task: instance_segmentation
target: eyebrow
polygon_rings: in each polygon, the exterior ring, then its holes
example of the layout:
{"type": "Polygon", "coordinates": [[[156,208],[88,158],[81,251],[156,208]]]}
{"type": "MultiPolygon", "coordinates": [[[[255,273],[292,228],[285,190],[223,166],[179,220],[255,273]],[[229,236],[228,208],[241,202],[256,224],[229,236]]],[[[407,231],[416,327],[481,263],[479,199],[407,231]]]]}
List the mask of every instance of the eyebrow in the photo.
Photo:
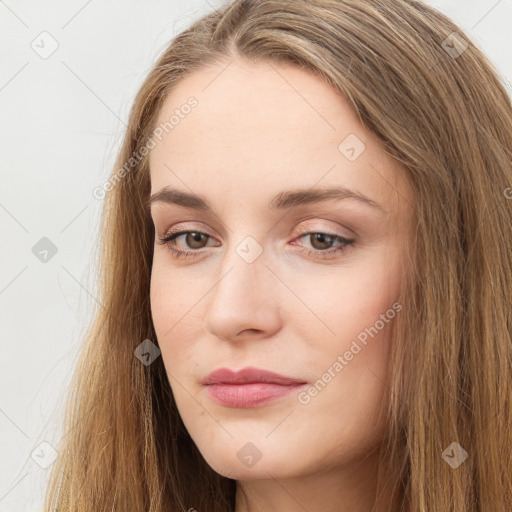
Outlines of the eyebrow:
{"type": "MultiPolygon", "coordinates": [[[[295,208],[301,206],[328,200],[336,200],[353,199],[358,201],[383,213],[387,213],[380,204],[361,193],[344,187],[334,187],[336,188],[314,189],[302,189],[279,192],[267,205],[270,210],[281,210],[295,208]]],[[[206,199],[196,194],[166,187],[151,195],[146,204],[146,208],[149,210],[152,204],[159,202],[167,204],[172,204],[213,214],[213,210],[206,199]]]]}

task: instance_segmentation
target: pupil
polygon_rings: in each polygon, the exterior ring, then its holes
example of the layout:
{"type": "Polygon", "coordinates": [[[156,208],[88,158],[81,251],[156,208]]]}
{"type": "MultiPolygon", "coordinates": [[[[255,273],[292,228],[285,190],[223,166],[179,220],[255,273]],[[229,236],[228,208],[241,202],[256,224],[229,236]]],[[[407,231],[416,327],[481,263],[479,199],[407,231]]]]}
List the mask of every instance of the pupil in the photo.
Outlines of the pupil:
{"type": "MultiPolygon", "coordinates": [[[[192,237],[194,242],[198,242],[200,243],[203,236],[203,234],[194,232],[195,233],[189,233],[189,235],[187,235],[192,237]]],[[[187,244],[192,247],[194,247],[194,244],[189,244],[187,240],[187,244]]],[[[196,246],[195,248],[197,248],[196,246]]]]}
{"type": "MultiPolygon", "coordinates": [[[[314,247],[319,249],[321,248],[328,248],[329,246],[332,242],[332,237],[333,236],[320,233],[315,233],[313,239],[315,241],[319,241],[321,246],[322,247],[314,247]],[[322,246],[322,244],[327,244],[327,247],[326,246],[322,246]]],[[[315,242],[311,245],[315,246],[315,242]]]]}

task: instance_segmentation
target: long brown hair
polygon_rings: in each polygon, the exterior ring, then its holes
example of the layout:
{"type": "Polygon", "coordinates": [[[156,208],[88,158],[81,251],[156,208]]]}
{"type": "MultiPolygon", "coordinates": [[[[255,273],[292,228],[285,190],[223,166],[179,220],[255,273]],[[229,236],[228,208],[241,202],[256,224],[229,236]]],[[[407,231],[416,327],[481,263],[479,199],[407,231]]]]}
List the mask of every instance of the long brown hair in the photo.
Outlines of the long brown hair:
{"type": "Polygon", "coordinates": [[[175,38],[160,57],[135,98],[122,148],[108,184],[102,188],[105,193],[100,242],[99,308],[87,334],[68,401],[65,428],[48,488],[45,510],[148,512],[176,511],[233,512],[236,481],[217,474],[207,465],[181,422],[161,357],[145,366],[134,355],[134,350],[145,338],[157,343],[150,312],[149,289],[155,230],[145,207],[150,189],[147,149],[163,99],[185,76],[206,64],[228,62],[234,56],[292,63],[323,78],[346,97],[364,125],[378,137],[385,151],[404,166],[415,197],[415,228],[412,242],[414,269],[404,282],[400,303],[405,307],[395,320],[389,384],[389,436],[383,448],[380,484],[402,498],[403,511],[483,512],[512,510],[512,307],[512,104],[495,68],[464,31],[438,11],[416,0],[238,0],[202,17],[175,38]],[[456,449],[468,456],[456,469],[447,462],[456,449]]]}

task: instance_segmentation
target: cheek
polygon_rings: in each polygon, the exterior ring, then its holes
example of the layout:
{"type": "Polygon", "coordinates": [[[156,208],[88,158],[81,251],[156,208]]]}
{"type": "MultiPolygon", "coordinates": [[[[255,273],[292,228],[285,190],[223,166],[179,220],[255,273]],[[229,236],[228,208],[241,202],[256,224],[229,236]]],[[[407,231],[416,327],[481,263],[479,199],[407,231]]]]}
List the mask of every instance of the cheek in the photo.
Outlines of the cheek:
{"type": "Polygon", "coordinates": [[[165,363],[169,360],[168,354],[171,339],[176,339],[176,335],[182,328],[183,322],[187,323],[184,314],[187,288],[182,286],[173,279],[169,277],[171,274],[159,265],[157,264],[153,266],[151,278],[150,297],[152,319],[165,363]]]}
{"type": "Polygon", "coordinates": [[[194,311],[193,305],[198,299],[200,280],[185,278],[184,274],[178,270],[171,268],[165,261],[165,256],[157,258],[155,257],[151,275],[150,288],[150,295],[151,311],[156,330],[167,334],[166,337],[181,328],[181,323],[187,320],[187,311],[193,315],[194,311]]]}
{"type": "MultiPolygon", "coordinates": [[[[151,313],[157,336],[160,342],[164,340],[163,333],[173,325],[169,323],[170,317],[170,313],[174,310],[172,302],[170,302],[173,297],[169,287],[167,286],[165,272],[162,272],[159,266],[154,264],[152,271],[150,285],[150,299],[151,313]]],[[[174,298],[176,297],[174,293],[174,298]]]]}
{"type": "Polygon", "coordinates": [[[304,402],[311,402],[311,410],[318,408],[318,415],[325,408],[335,408],[343,416],[349,411],[354,423],[358,428],[378,410],[384,392],[392,340],[392,326],[402,306],[397,302],[400,290],[401,277],[399,261],[384,256],[367,259],[359,268],[343,269],[337,274],[316,280],[315,287],[304,287],[301,291],[305,303],[314,304],[315,319],[309,314],[296,324],[295,337],[308,343],[304,355],[311,370],[309,374],[314,385],[309,396],[304,396],[304,402]]]}
{"type": "MultiPolygon", "coordinates": [[[[291,287],[300,301],[290,301],[290,305],[284,308],[288,315],[293,314],[301,331],[296,333],[299,339],[321,341],[321,346],[328,350],[329,345],[333,350],[338,350],[360,333],[372,327],[378,321],[377,330],[385,330],[380,319],[391,308],[399,296],[401,279],[400,263],[392,253],[383,251],[373,253],[369,252],[358,261],[336,268],[320,269],[314,276],[303,275],[299,277],[290,274],[286,276],[286,282],[291,283],[291,287]]],[[[390,314],[394,316],[394,309],[390,314]]]]}
{"type": "Polygon", "coordinates": [[[200,299],[204,296],[208,288],[203,289],[193,283],[201,283],[201,279],[191,279],[173,269],[169,269],[166,265],[157,264],[153,268],[151,278],[150,295],[151,313],[164,364],[172,384],[173,377],[182,382],[184,378],[189,378],[198,362],[194,355],[196,348],[197,341],[203,334],[204,326],[200,299]]]}

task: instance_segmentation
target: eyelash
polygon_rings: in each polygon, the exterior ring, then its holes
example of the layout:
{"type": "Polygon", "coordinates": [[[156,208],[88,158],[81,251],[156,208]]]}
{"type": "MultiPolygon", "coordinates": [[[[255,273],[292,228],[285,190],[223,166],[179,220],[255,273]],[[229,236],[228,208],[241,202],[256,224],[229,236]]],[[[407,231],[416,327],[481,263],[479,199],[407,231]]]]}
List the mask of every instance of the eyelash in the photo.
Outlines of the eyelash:
{"type": "MultiPolygon", "coordinates": [[[[193,233],[205,235],[210,238],[214,238],[206,233],[199,231],[189,230],[173,231],[171,230],[167,235],[161,238],[159,236],[157,244],[164,245],[171,254],[176,258],[185,258],[197,256],[199,254],[204,250],[186,250],[184,251],[175,249],[175,239],[181,235],[193,233]]],[[[344,252],[348,246],[353,244],[355,240],[346,238],[333,233],[308,231],[300,234],[297,238],[299,239],[309,235],[320,234],[326,235],[334,238],[333,242],[339,241],[343,244],[337,248],[324,250],[324,251],[316,249],[304,249],[298,252],[302,253],[306,252],[308,256],[316,257],[321,259],[332,256],[334,254],[344,252]]]]}

